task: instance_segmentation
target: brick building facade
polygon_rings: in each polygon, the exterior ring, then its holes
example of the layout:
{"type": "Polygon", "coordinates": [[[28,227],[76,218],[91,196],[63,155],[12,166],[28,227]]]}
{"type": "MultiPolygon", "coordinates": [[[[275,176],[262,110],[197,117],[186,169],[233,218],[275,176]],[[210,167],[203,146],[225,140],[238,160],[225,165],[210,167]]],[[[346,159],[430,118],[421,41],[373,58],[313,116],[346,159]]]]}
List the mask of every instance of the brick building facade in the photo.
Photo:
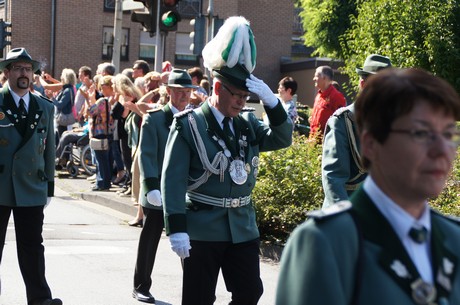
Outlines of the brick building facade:
{"type": "MultiPolygon", "coordinates": [[[[80,66],[87,65],[95,71],[99,63],[111,60],[110,42],[114,24],[114,10],[115,0],[80,0],[76,1],[62,0],[6,0],[0,3],[0,18],[12,23],[11,45],[5,51],[17,47],[26,47],[33,58],[43,62],[42,69],[59,78],[62,68],[71,68],[77,71],[80,66]]],[[[279,1],[265,0],[214,0],[214,14],[223,20],[230,16],[239,15],[246,17],[251,23],[257,47],[257,65],[254,73],[265,80],[275,92],[280,76],[281,59],[291,56],[291,50],[294,14],[294,0],[279,1]]],[[[178,55],[189,52],[183,46],[187,44],[188,34],[194,29],[189,23],[195,13],[206,13],[209,4],[207,0],[181,0],[180,7],[188,9],[178,26],[177,32],[169,32],[165,40],[164,59],[169,61],[176,67],[187,68],[193,65],[183,65],[178,60],[178,55]]],[[[130,22],[130,12],[124,12],[123,17],[122,57],[120,61],[120,71],[125,68],[132,67],[132,63],[148,50],[154,39],[143,33],[141,24],[130,22]]],[[[153,68],[153,59],[149,59],[153,68]]]]}

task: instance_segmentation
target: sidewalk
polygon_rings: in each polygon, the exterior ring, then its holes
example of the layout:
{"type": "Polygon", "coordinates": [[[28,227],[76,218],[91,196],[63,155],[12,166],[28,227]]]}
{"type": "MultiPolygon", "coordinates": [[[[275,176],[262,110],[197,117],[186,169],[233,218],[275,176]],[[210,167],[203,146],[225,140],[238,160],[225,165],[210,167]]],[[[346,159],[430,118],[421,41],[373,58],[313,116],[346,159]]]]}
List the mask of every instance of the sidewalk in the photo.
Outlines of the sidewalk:
{"type": "MultiPolygon", "coordinates": [[[[130,215],[134,218],[137,212],[137,207],[131,199],[131,197],[120,197],[116,192],[123,189],[114,185],[109,191],[91,191],[92,185],[90,181],[86,180],[87,176],[85,175],[79,175],[76,177],[71,177],[65,172],[56,171],[59,175],[55,177],[55,186],[69,193],[73,197],[75,197],[105,206],[126,214],[130,215]]],[[[281,256],[282,249],[279,247],[266,244],[262,241],[260,251],[262,257],[269,259],[278,263],[281,256]]]]}
{"type": "Polygon", "coordinates": [[[92,183],[86,179],[89,176],[80,174],[76,177],[71,177],[64,171],[56,171],[57,175],[55,178],[55,186],[69,193],[73,197],[81,198],[81,199],[95,203],[108,207],[129,215],[136,216],[137,208],[132,200],[130,196],[126,197],[122,197],[117,194],[117,191],[124,190],[120,187],[116,186],[111,187],[110,191],[92,191],[91,188],[93,187],[92,183]]]}

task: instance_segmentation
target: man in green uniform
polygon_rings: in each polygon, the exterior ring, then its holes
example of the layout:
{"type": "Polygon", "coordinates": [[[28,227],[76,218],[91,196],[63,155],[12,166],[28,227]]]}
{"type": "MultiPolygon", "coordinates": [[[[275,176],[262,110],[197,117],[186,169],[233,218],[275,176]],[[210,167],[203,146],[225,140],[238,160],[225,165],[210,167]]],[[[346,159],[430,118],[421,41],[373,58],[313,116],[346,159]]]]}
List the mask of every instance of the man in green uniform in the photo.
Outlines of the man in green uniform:
{"type": "Polygon", "coordinates": [[[0,200],[0,262],[1,260],[9,218],[13,213],[19,265],[24,280],[27,296],[27,303],[33,305],[62,305],[62,300],[53,298],[45,277],[45,262],[42,232],[44,216],[44,208],[54,194],[55,141],[54,126],[54,107],[51,101],[30,92],[30,85],[33,80],[33,73],[39,69],[40,63],[32,59],[24,48],[16,48],[8,52],[5,60],[0,63],[0,67],[9,81],[0,92],[0,183],[1,187],[0,200]]]}
{"type": "MultiPolygon", "coordinates": [[[[259,234],[251,198],[259,168],[259,153],[288,147],[292,140],[292,124],[281,103],[266,84],[252,75],[246,66],[239,62],[230,66],[226,65],[212,68],[214,78],[212,95],[200,108],[178,115],[173,123],[166,147],[161,184],[165,215],[165,226],[174,252],[184,260],[182,305],[212,305],[215,301],[215,291],[219,273],[221,270],[228,290],[232,295],[232,305],[252,305],[257,303],[263,291],[259,267],[259,234]],[[250,92],[257,94],[264,106],[271,125],[266,125],[257,119],[252,112],[241,112],[250,96],[250,92]]],[[[248,22],[242,17],[234,17],[237,21],[244,20],[240,23],[242,31],[249,31],[248,22]]],[[[224,24],[220,31],[228,27],[224,24]]],[[[251,63],[247,57],[245,63],[251,63]]],[[[213,48],[213,55],[217,51],[213,48]]]]}
{"type": "Polygon", "coordinates": [[[160,184],[162,167],[166,143],[173,120],[173,115],[185,109],[189,102],[192,90],[197,87],[192,85],[192,81],[190,75],[184,70],[175,69],[170,73],[168,81],[167,89],[170,100],[164,107],[151,110],[143,117],[143,121],[141,129],[139,149],[139,163],[141,184],[140,199],[144,215],[144,223],[140,236],[134,278],[134,289],[132,294],[134,298],[140,301],[148,303],[155,303],[155,299],[149,291],[151,287],[152,283],[151,275],[154,265],[156,253],[164,226],[164,220],[160,190],[160,184]]]}
{"type": "MultiPolygon", "coordinates": [[[[328,119],[323,142],[322,167],[322,183],[325,197],[323,204],[323,208],[342,200],[347,200],[353,191],[357,190],[364,180],[366,176],[366,171],[361,163],[360,152],[360,143],[356,127],[354,112],[354,103],[348,106],[340,108],[328,119]]],[[[391,67],[391,63],[389,58],[378,54],[372,54],[367,57],[362,68],[356,68],[359,78],[359,87],[360,91],[364,88],[367,78],[386,68],[391,67]]]]}
{"type": "Polygon", "coordinates": [[[460,304],[460,230],[459,223],[430,209],[428,199],[437,196],[444,187],[452,166],[460,140],[460,134],[455,123],[460,119],[460,98],[456,92],[447,82],[424,71],[415,69],[386,69],[369,79],[355,104],[355,114],[360,135],[363,164],[369,173],[362,187],[353,194],[350,202],[337,203],[324,210],[311,213],[311,218],[294,231],[283,252],[276,301],[280,305],[322,304],[334,305],[343,304],[370,305],[460,304]]]}

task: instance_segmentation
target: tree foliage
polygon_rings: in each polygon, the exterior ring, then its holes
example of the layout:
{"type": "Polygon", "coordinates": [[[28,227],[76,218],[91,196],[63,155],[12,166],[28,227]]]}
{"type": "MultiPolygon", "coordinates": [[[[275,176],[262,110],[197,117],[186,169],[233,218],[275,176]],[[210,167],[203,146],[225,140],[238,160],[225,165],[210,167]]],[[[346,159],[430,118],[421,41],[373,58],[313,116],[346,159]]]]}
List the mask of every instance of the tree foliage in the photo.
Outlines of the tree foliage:
{"type": "Polygon", "coordinates": [[[342,58],[342,49],[338,38],[343,35],[350,26],[350,15],[356,14],[356,7],[355,0],[297,0],[303,10],[300,14],[301,15],[303,27],[305,31],[304,37],[306,46],[315,46],[317,55],[322,56],[336,58],[342,58]]]}
{"type": "Polygon", "coordinates": [[[306,44],[317,48],[317,54],[321,56],[333,56],[343,60],[345,64],[344,72],[350,76],[353,84],[357,84],[356,67],[360,67],[368,55],[375,53],[390,57],[394,66],[401,67],[419,67],[429,71],[447,80],[460,92],[460,15],[459,0],[350,0],[346,1],[332,0],[301,0],[303,24],[306,32],[305,37],[306,44]]]}

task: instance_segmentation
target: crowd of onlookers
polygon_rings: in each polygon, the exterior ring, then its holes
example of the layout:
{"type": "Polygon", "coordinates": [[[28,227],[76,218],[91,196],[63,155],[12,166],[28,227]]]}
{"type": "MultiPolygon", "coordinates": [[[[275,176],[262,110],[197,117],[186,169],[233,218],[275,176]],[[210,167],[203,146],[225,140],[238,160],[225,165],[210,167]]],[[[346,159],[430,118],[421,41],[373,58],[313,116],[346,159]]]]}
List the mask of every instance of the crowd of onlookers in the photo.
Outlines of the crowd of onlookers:
{"type": "MultiPolygon", "coordinates": [[[[140,184],[139,178],[138,147],[142,117],[148,110],[160,107],[168,102],[168,94],[165,87],[172,67],[169,62],[164,62],[162,72],[151,71],[148,63],[143,60],[136,60],[132,67],[116,73],[116,68],[113,64],[106,62],[99,64],[95,73],[89,66],[81,66],[77,75],[74,70],[67,68],[63,69],[59,78],[53,76],[45,72],[39,72],[34,75],[33,90],[51,100],[55,106],[56,116],[55,122],[56,138],[56,170],[65,170],[71,152],[65,146],[82,140],[83,143],[90,143],[92,158],[91,162],[95,165],[96,173],[86,178],[93,183],[92,191],[109,191],[112,185],[118,185],[120,189],[116,192],[121,196],[130,196],[136,205],[138,204],[140,184]],[[60,116],[69,118],[62,120],[60,116]],[[109,147],[104,147],[105,142],[109,147]]],[[[191,95],[189,107],[194,108],[202,104],[209,95],[210,83],[200,67],[188,68],[194,84],[199,87],[191,95]]],[[[139,208],[137,217],[131,221],[129,225],[142,226],[143,217],[142,208],[139,208]]]]}

